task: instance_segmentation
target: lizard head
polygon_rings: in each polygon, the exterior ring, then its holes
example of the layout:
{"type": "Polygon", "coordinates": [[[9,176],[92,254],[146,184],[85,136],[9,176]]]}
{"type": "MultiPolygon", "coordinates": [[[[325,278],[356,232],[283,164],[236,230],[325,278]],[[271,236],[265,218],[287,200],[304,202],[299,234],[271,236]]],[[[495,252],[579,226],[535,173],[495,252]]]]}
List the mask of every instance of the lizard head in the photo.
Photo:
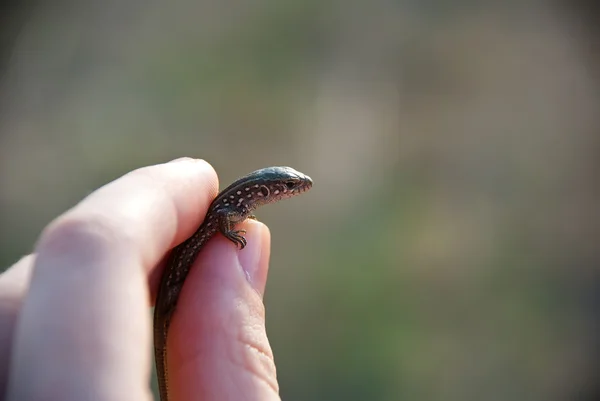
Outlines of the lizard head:
{"type": "Polygon", "coordinates": [[[310,177],[290,167],[269,167],[256,171],[250,175],[254,176],[253,182],[256,190],[256,201],[261,204],[274,202],[283,199],[292,197],[311,189],[313,183],[310,177]]]}

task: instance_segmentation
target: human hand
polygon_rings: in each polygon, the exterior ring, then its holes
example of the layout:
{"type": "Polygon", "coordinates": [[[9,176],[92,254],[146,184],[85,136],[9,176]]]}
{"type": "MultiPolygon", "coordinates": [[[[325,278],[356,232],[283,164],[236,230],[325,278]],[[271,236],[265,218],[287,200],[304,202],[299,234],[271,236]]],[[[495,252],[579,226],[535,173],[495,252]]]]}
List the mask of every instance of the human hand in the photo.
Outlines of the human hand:
{"type": "MultiPolygon", "coordinates": [[[[23,258],[0,276],[0,394],[7,400],[152,400],[149,382],[152,360],[151,351],[151,319],[148,307],[155,297],[166,254],[170,249],[190,236],[200,224],[218,188],[217,174],[208,163],[200,160],[179,159],[169,163],[138,169],[100,188],[47,226],[41,235],[34,253],[23,258]]],[[[240,251],[228,240],[219,235],[209,241],[194,264],[185,282],[169,332],[168,343],[169,384],[172,401],[200,400],[279,400],[275,366],[265,329],[262,295],[265,288],[270,250],[270,236],[267,226],[255,221],[246,221],[248,246],[240,251]]]]}

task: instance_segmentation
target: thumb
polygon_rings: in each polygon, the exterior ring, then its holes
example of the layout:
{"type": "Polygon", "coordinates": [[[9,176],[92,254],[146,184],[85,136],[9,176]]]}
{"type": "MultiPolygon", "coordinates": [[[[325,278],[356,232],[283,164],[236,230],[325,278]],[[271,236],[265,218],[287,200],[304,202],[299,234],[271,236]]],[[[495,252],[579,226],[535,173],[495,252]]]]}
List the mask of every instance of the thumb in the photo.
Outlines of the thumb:
{"type": "Polygon", "coordinates": [[[232,242],[219,235],[212,239],[200,255],[186,279],[170,329],[168,340],[168,356],[170,389],[173,401],[201,400],[279,400],[275,366],[265,327],[265,312],[262,300],[266,282],[270,252],[270,232],[264,224],[250,220],[241,225],[246,231],[247,246],[239,251],[232,242]]]}

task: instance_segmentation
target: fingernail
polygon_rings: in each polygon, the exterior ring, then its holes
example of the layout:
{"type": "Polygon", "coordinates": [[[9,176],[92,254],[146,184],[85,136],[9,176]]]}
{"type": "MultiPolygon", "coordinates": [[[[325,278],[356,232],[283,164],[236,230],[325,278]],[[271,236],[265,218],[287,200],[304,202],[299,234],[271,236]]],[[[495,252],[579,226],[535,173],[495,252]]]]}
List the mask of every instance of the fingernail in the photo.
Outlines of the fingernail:
{"type": "Polygon", "coordinates": [[[189,162],[190,161],[195,160],[195,159],[188,157],[181,157],[176,159],[175,159],[168,162],[169,163],[189,162]]]}
{"type": "Polygon", "coordinates": [[[266,284],[268,265],[268,259],[266,261],[264,257],[268,258],[268,247],[265,247],[264,241],[270,237],[264,235],[267,228],[261,223],[251,222],[248,224],[247,245],[238,255],[240,264],[245,273],[247,279],[252,286],[259,294],[263,295],[266,284]]]}

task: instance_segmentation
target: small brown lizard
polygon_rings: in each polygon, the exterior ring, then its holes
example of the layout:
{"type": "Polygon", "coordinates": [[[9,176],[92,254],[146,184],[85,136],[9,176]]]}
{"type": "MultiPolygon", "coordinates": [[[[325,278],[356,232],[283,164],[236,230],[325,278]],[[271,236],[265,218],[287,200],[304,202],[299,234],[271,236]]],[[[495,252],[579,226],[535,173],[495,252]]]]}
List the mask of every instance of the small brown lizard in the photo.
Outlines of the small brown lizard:
{"type": "Polygon", "coordinates": [[[167,338],[170,323],[182,287],[189,271],[199,252],[212,236],[219,232],[242,249],[246,246],[245,230],[236,230],[234,226],[248,218],[254,218],[251,212],[262,205],[271,203],[303,193],[313,187],[311,178],[289,167],[268,167],[254,172],[239,179],[218,194],[210,205],[204,221],[195,233],[172,251],[162,277],[157,295],[154,313],[154,345],[160,400],[168,401],[167,338]]]}

